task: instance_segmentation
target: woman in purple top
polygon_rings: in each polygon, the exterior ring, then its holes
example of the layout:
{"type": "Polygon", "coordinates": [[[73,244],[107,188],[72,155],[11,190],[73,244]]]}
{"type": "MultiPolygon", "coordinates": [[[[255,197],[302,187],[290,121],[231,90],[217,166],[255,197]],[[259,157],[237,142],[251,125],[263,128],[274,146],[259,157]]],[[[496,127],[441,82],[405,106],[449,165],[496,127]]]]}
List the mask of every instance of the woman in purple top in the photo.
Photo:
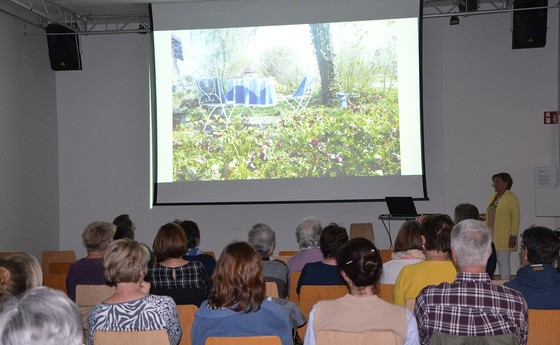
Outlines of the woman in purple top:
{"type": "Polygon", "coordinates": [[[104,254],[107,247],[111,242],[116,229],[115,225],[105,222],[96,221],[87,225],[82,234],[83,243],[87,251],[87,256],[75,262],[70,268],[66,280],[67,293],[72,301],[76,301],[76,287],[78,284],[89,285],[99,285],[106,284],[104,276],[103,261],[104,254]]]}
{"type": "Polygon", "coordinates": [[[298,243],[300,252],[291,257],[287,264],[290,275],[293,272],[301,272],[306,263],[322,261],[322,254],[319,245],[320,236],[322,231],[322,226],[320,221],[318,218],[310,216],[303,219],[296,228],[296,239],[298,243]]]}

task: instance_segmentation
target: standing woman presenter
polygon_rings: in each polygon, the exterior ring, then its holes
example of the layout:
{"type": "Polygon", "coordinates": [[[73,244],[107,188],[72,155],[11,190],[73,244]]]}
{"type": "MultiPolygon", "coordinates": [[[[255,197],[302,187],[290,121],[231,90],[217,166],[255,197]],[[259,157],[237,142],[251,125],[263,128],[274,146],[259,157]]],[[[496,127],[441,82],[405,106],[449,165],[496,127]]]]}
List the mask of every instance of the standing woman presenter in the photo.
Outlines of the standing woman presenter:
{"type": "Polygon", "coordinates": [[[520,218],[520,209],[518,197],[510,191],[513,182],[511,176],[507,173],[499,173],[492,176],[492,185],[495,191],[489,200],[486,215],[486,224],[491,231],[496,248],[498,265],[500,273],[500,278],[504,280],[509,280],[511,274],[510,257],[511,251],[517,250],[517,239],[519,230],[520,218]]]}

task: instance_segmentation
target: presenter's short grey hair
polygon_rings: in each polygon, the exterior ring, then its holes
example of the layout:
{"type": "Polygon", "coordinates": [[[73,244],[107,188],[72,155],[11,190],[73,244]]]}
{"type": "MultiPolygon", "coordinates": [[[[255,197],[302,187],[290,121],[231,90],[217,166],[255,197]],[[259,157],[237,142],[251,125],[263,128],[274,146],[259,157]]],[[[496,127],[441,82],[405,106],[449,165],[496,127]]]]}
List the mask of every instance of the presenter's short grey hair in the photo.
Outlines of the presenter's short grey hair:
{"type": "Polygon", "coordinates": [[[0,343],[4,345],[25,345],[30,344],[53,345],[83,345],[83,334],[80,316],[77,306],[65,294],[60,291],[45,287],[38,287],[28,291],[19,299],[12,297],[3,300],[0,315],[0,343]]]}

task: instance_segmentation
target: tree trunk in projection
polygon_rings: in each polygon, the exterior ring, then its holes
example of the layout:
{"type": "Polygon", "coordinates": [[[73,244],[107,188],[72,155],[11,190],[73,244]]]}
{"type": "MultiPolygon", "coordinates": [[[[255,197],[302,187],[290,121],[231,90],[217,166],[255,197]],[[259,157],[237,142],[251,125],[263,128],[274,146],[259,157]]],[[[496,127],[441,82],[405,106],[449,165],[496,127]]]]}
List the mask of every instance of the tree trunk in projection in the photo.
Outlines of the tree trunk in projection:
{"type": "Polygon", "coordinates": [[[330,31],[330,26],[327,22],[320,24],[310,24],[310,29],[316,57],[321,79],[321,92],[320,94],[321,104],[326,105],[333,106],[337,104],[335,74],[335,65],[334,63],[335,55],[333,50],[332,39],[330,31]]]}

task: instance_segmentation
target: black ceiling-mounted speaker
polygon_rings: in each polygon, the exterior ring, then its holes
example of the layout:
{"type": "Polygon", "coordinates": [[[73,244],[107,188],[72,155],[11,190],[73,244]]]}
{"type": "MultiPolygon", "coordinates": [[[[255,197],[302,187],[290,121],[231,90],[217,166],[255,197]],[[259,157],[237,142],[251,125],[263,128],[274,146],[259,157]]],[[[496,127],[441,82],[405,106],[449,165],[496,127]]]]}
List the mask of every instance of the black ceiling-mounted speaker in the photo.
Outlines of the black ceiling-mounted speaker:
{"type": "Polygon", "coordinates": [[[478,10],[479,6],[478,0],[461,0],[457,2],[459,9],[460,12],[474,12],[478,10]]]}
{"type": "MultiPolygon", "coordinates": [[[[536,9],[516,11],[513,12],[513,24],[512,49],[532,48],[543,47],[546,45],[547,17],[547,8],[542,8],[540,9],[536,9]]],[[[514,0],[514,9],[521,9],[539,7],[548,7],[548,0],[514,0]]]]}
{"type": "Polygon", "coordinates": [[[46,28],[50,63],[51,63],[51,68],[56,71],[75,70],[82,70],[82,65],[80,51],[79,38],[76,32],[58,24],[48,24],[46,28]]]}

